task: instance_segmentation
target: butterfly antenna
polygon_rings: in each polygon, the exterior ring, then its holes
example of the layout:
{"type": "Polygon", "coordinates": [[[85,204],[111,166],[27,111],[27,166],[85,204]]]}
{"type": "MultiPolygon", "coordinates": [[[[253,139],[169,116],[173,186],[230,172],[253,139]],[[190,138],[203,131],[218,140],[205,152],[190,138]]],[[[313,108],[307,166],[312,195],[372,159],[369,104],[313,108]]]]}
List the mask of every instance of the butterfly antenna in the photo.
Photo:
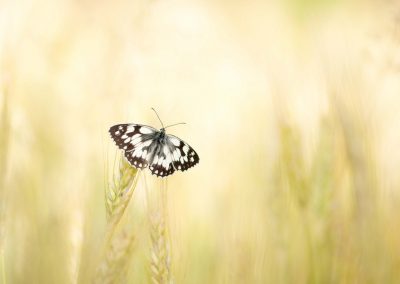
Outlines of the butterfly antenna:
{"type": "Polygon", "coordinates": [[[162,121],[161,120],[158,114],[154,108],[151,108],[155,113],[159,120],[161,124],[163,129],[165,129],[165,128],[162,121]]]}
{"type": "Polygon", "coordinates": [[[184,122],[180,122],[182,123],[178,123],[166,126],[164,129],[168,128],[169,127],[176,126],[174,125],[187,124],[184,122]]]}

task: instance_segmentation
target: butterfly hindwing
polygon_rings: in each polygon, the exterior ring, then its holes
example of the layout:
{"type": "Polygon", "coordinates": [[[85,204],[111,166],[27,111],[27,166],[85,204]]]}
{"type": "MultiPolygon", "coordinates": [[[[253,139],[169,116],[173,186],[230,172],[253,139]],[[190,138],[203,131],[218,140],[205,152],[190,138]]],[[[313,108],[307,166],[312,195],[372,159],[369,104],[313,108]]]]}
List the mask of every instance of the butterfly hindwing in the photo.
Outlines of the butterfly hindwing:
{"type": "Polygon", "coordinates": [[[151,159],[151,163],[149,168],[153,174],[159,177],[164,177],[172,174],[175,170],[172,163],[172,158],[171,153],[168,146],[164,144],[158,143],[157,148],[154,152],[153,158],[151,159]]]}
{"type": "Polygon", "coordinates": [[[174,168],[181,171],[184,171],[196,165],[199,161],[199,156],[191,146],[182,140],[177,137],[173,135],[167,135],[170,150],[174,168]]]}
{"type": "Polygon", "coordinates": [[[149,162],[149,158],[150,158],[153,152],[154,147],[157,143],[151,139],[148,139],[144,141],[137,144],[136,144],[134,149],[130,151],[125,151],[124,154],[127,159],[131,165],[137,168],[142,169],[148,166],[149,162]]]}

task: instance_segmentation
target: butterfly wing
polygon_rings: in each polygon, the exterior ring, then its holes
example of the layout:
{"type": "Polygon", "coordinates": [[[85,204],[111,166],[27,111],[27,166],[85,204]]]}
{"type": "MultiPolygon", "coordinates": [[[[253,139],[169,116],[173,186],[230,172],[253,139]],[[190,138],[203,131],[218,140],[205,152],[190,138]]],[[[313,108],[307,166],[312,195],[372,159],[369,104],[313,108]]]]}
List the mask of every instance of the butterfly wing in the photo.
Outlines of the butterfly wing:
{"type": "Polygon", "coordinates": [[[165,177],[174,173],[175,170],[185,171],[199,162],[199,157],[193,148],[188,144],[179,138],[173,135],[165,135],[165,139],[160,141],[157,137],[161,133],[156,129],[149,126],[137,124],[118,124],[111,127],[109,131],[112,138],[120,149],[124,150],[124,154],[131,165],[137,168],[142,169],[149,166],[151,173],[159,177],[165,177]]]}
{"type": "Polygon", "coordinates": [[[195,150],[188,144],[179,138],[173,135],[166,135],[168,148],[170,149],[172,161],[174,168],[181,171],[184,171],[196,165],[199,161],[199,157],[195,150]]]}
{"type": "Polygon", "coordinates": [[[154,139],[159,131],[152,127],[144,125],[134,124],[120,124],[112,126],[109,131],[112,138],[120,149],[124,150],[124,154],[127,159],[131,165],[137,168],[142,169],[148,166],[150,158],[154,150],[157,146],[157,143],[154,139]]]}
{"type": "Polygon", "coordinates": [[[159,177],[165,177],[174,173],[175,170],[172,163],[172,155],[169,148],[167,144],[158,143],[157,147],[151,160],[151,164],[150,164],[149,168],[153,174],[159,177]]]}

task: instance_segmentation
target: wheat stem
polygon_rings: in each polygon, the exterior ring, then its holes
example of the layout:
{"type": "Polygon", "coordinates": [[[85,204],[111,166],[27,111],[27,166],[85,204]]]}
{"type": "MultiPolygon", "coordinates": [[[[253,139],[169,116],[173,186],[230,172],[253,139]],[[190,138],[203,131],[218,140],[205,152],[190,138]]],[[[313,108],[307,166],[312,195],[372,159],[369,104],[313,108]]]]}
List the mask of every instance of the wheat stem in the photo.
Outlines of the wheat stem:
{"type": "Polygon", "coordinates": [[[114,160],[114,170],[112,180],[106,189],[105,194],[105,203],[107,218],[107,227],[96,273],[94,283],[111,283],[120,282],[116,280],[124,277],[127,264],[132,251],[134,240],[134,234],[126,234],[124,230],[117,236],[118,227],[125,213],[137,184],[139,176],[139,171],[133,167],[121,155],[119,162],[119,167],[118,171],[115,170],[116,164],[114,160]]]}
{"type": "Polygon", "coordinates": [[[166,181],[162,181],[159,191],[154,196],[154,200],[149,200],[155,202],[152,205],[148,204],[148,213],[150,228],[150,239],[151,243],[150,256],[150,274],[151,282],[156,284],[165,283],[173,283],[171,272],[171,255],[168,229],[167,228],[167,186],[166,181]]]}

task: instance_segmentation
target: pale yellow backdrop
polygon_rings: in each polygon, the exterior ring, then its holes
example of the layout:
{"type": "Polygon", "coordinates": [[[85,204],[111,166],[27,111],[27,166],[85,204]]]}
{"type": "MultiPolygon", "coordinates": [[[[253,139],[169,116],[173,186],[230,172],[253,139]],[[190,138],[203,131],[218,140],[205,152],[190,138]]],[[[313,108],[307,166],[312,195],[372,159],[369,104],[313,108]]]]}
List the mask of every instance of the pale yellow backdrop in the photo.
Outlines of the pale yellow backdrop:
{"type": "Polygon", "coordinates": [[[193,145],[200,157],[200,164],[188,171],[168,177],[166,187],[146,170],[141,175],[124,222],[136,239],[126,261],[125,279],[113,283],[152,283],[151,253],[146,198],[158,198],[150,192],[167,192],[167,210],[164,216],[167,223],[171,261],[168,267],[173,283],[398,283],[400,279],[399,181],[400,153],[400,110],[399,7],[392,1],[287,0],[283,1],[190,1],[170,0],[106,1],[27,0],[0,2],[0,210],[1,283],[92,283],[92,266],[106,230],[104,192],[119,153],[107,133],[112,124],[130,122],[161,127],[150,107],[156,108],[165,124],[187,122],[167,130],[193,145]]]}

